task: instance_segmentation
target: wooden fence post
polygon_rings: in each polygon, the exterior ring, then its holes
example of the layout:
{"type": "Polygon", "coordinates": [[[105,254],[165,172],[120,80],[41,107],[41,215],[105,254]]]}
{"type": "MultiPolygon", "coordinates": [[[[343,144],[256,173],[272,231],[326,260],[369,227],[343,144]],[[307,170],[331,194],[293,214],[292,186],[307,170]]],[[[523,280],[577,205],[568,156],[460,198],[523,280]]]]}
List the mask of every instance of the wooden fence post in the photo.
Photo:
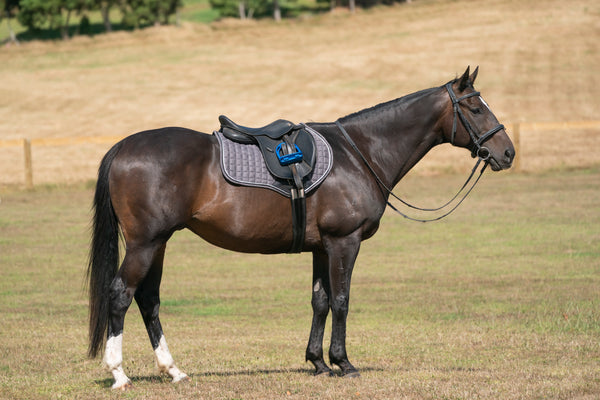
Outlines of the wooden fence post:
{"type": "Polygon", "coordinates": [[[521,156],[520,133],[520,123],[513,123],[513,143],[515,150],[515,156],[513,162],[513,169],[516,173],[521,171],[521,156]]]}
{"type": "Polygon", "coordinates": [[[31,143],[31,139],[23,139],[24,155],[25,179],[25,185],[27,189],[33,189],[33,173],[32,160],[31,143]]]}

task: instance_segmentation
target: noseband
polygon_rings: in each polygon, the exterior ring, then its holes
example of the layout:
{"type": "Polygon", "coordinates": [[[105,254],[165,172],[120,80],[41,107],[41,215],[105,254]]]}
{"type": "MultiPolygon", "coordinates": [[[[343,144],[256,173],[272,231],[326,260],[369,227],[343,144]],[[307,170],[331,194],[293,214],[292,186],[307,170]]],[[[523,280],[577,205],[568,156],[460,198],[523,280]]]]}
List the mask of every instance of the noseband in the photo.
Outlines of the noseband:
{"type": "Polygon", "coordinates": [[[452,82],[450,82],[445,85],[453,105],[453,121],[451,139],[451,144],[454,145],[455,136],[457,131],[457,120],[460,119],[474,144],[474,148],[472,151],[472,157],[476,156],[483,161],[487,161],[491,154],[488,148],[481,145],[489,139],[496,133],[505,128],[504,125],[500,124],[484,133],[480,137],[476,133],[459,106],[460,101],[475,96],[479,96],[480,92],[476,91],[457,98],[452,88],[452,82]]]}

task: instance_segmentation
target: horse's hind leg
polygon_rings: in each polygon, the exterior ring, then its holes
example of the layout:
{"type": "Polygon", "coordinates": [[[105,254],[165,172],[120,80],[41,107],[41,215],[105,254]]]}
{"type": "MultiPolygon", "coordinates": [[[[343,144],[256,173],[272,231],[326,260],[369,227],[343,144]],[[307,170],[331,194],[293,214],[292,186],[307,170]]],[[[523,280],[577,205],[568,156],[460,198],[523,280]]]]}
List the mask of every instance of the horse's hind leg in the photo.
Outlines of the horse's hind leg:
{"type": "Polygon", "coordinates": [[[313,311],[313,316],[311,330],[308,345],[306,351],[306,360],[312,362],[316,369],[315,375],[329,375],[333,372],[325,362],[323,356],[323,340],[325,325],[329,310],[330,289],[328,261],[327,255],[323,253],[313,252],[313,273],[312,296],[311,304],[313,311]]]}
{"type": "Polygon", "coordinates": [[[112,389],[126,389],[131,387],[131,382],[124,372],[122,365],[122,349],[124,318],[137,289],[158,259],[162,265],[162,257],[164,253],[164,242],[159,244],[133,245],[128,244],[125,256],[121,266],[110,286],[109,293],[109,306],[108,339],[106,345],[106,349],[103,360],[107,368],[112,374],[115,380],[112,389]]]}
{"type": "Polygon", "coordinates": [[[165,373],[171,376],[173,383],[189,379],[187,375],[179,370],[175,364],[172,356],[167,345],[159,318],[159,311],[160,303],[159,290],[162,273],[164,255],[166,244],[158,250],[153,263],[145,278],[138,287],[135,293],[135,298],[143,318],[149,337],[150,341],[155,353],[156,361],[158,368],[161,373],[165,373]]]}

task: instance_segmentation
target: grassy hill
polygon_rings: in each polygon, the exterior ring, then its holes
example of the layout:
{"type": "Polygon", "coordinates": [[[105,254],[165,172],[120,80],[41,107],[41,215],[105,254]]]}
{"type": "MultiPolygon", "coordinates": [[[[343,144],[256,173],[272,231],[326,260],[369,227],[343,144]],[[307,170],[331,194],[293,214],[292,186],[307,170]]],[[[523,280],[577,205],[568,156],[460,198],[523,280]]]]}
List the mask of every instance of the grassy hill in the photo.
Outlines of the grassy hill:
{"type": "MultiPolygon", "coordinates": [[[[207,132],[217,127],[217,115],[225,114],[248,125],[261,125],[279,117],[299,121],[326,121],[425,88],[441,85],[464,71],[467,65],[481,66],[477,86],[501,122],[597,120],[600,108],[600,54],[599,29],[600,3],[589,0],[489,0],[484,2],[421,0],[406,4],[359,11],[353,16],[345,10],[283,22],[225,20],[209,24],[185,23],[180,27],[170,26],[60,41],[35,41],[0,49],[0,70],[4,92],[0,109],[0,139],[104,135],[125,135],[146,129],[176,124],[207,132]]],[[[590,146],[600,146],[600,132],[587,130],[569,132],[544,130],[536,132],[522,132],[523,156],[534,165],[569,165],[569,160],[585,159],[587,165],[600,163],[597,152],[588,152],[590,146]],[[568,148],[568,159],[562,153],[568,148]]],[[[106,146],[62,149],[57,154],[44,147],[34,151],[35,160],[46,167],[36,175],[43,181],[68,176],[67,180],[90,179],[106,146]],[[63,166],[64,151],[73,163],[65,173],[63,166]]],[[[441,159],[435,152],[431,159],[437,170],[464,170],[471,163],[467,154],[443,147],[441,159]]],[[[0,181],[20,176],[20,149],[0,149],[7,164],[0,166],[0,181]]]]}

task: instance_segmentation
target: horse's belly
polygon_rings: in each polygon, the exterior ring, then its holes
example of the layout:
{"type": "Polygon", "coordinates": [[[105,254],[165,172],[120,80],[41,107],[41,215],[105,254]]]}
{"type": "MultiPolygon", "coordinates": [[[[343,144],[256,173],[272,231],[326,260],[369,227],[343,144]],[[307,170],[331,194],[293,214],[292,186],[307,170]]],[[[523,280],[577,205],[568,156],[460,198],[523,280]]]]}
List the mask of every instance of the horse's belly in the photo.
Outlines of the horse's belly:
{"type": "Polygon", "coordinates": [[[291,207],[290,201],[282,196],[262,189],[232,187],[222,187],[217,196],[199,206],[192,219],[188,222],[187,227],[202,238],[215,245],[229,250],[250,253],[277,253],[286,252],[289,248],[293,237],[291,207]]]}
{"type": "Polygon", "coordinates": [[[214,224],[193,220],[188,224],[188,228],[202,238],[212,244],[228,250],[247,253],[261,253],[270,254],[286,252],[289,248],[291,244],[291,224],[289,240],[284,232],[273,230],[269,231],[263,227],[254,230],[246,229],[240,231],[228,228],[221,223],[214,224]]]}

